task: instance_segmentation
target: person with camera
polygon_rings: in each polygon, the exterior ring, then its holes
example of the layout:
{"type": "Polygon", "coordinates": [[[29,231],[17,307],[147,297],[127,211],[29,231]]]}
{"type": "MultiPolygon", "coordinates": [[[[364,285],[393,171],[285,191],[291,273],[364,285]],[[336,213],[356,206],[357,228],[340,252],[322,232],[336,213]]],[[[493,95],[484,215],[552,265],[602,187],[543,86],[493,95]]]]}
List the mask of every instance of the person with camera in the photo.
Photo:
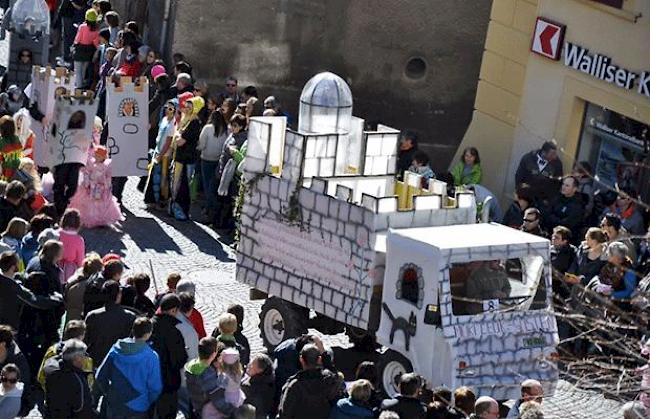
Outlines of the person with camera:
{"type": "Polygon", "coordinates": [[[423,381],[421,377],[414,373],[408,373],[402,375],[399,380],[399,394],[393,398],[384,400],[381,404],[380,411],[392,411],[398,414],[400,418],[421,419],[425,419],[427,414],[427,406],[419,400],[420,389],[422,388],[423,381]]]}

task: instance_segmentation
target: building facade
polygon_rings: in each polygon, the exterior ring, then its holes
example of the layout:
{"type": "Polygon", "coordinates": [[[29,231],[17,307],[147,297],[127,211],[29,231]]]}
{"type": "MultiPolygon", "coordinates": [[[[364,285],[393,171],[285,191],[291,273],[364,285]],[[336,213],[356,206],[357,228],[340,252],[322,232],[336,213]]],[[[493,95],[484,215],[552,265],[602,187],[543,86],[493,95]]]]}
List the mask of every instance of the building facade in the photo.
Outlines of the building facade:
{"type": "Polygon", "coordinates": [[[257,86],[261,96],[277,95],[288,112],[297,117],[299,94],[306,81],[320,71],[331,71],[343,77],[351,87],[355,102],[354,114],[371,123],[379,121],[401,129],[415,129],[421,136],[424,150],[428,152],[436,168],[445,169],[470,122],[481,58],[492,0],[467,0],[460,2],[444,0],[280,0],[256,1],[194,0],[172,2],[173,39],[171,43],[173,52],[182,52],[193,66],[197,78],[206,80],[212,88],[223,89],[224,79],[231,74],[238,77],[241,87],[251,84],[257,86]]]}
{"type": "Polygon", "coordinates": [[[505,202],[513,197],[514,175],[521,158],[526,152],[539,148],[544,141],[553,140],[557,142],[565,173],[570,172],[576,162],[588,162],[599,182],[611,187],[630,187],[637,191],[646,203],[650,197],[649,143],[650,103],[650,2],[643,0],[495,0],[492,7],[472,121],[454,159],[459,159],[465,147],[474,146],[480,150],[483,170],[490,175],[484,177],[484,184],[505,202]]]}

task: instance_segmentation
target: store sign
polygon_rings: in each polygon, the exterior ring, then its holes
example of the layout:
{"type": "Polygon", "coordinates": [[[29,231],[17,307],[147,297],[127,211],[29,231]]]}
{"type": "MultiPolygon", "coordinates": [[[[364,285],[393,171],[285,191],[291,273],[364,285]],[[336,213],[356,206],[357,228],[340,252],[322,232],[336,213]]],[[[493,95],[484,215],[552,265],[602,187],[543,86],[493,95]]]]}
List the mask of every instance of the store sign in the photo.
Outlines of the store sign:
{"type": "Polygon", "coordinates": [[[531,51],[556,61],[560,59],[560,53],[565,30],[565,26],[563,25],[557,24],[540,17],[538,17],[536,22],[535,31],[531,47],[531,51]]]}
{"type": "Polygon", "coordinates": [[[589,121],[590,125],[600,132],[608,134],[614,137],[623,143],[629,144],[631,146],[639,149],[647,153],[648,142],[643,139],[629,134],[621,131],[615,128],[611,127],[604,123],[592,117],[589,121]]]}
{"type": "Polygon", "coordinates": [[[622,88],[629,90],[635,90],[640,94],[650,97],[650,72],[645,71],[639,74],[614,64],[609,57],[599,54],[590,54],[588,49],[572,43],[567,42],[565,46],[564,65],[568,66],[602,80],[608,83],[613,83],[622,88]]]}
{"type": "MultiPolygon", "coordinates": [[[[589,49],[567,41],[564,45],[564,65],[587,74],[604,81],[618,86],[627,90],[634,90],[640,94],[650,98],[650,71],[635,72],[615,64],[610,57],[596,53],[590,53],[589,49]]],[[[559,60],[561,53],[562,44],[566,27],[552,22],[538,16],[531,46],[531,51],[554,60],[559,60]]]]}

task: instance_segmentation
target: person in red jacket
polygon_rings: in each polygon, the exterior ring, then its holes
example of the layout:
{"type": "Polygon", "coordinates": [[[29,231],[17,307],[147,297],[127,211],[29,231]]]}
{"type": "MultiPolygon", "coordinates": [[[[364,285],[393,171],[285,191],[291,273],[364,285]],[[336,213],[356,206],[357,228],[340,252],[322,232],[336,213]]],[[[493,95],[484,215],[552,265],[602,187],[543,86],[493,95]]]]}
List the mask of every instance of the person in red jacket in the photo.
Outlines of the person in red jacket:
{"type": "Polygon", "coordinates": [[[139,46],[135,45],[130,45],[126,46],[127,52],[125,60],[117,69],[116,74],[123,76],[137,77],[141,75],[143,66],[150,49],[148,46],[144,45],[139,46]]]}

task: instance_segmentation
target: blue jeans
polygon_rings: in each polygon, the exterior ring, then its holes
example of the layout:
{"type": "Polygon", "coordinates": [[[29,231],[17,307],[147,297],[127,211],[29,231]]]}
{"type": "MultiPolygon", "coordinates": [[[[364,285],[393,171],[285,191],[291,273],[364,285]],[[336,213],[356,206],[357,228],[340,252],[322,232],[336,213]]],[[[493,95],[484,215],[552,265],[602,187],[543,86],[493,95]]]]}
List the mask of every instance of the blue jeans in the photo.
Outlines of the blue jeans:
{"type": "Polygon", "coordinates": [[[217,186],[217,178],[215,175],[219,162],[217,161],[210,161],[201,159],[201,170],[203,189],[206,200],[206,207],[209,213],[213,213],[216,207],[217,186]]]}

